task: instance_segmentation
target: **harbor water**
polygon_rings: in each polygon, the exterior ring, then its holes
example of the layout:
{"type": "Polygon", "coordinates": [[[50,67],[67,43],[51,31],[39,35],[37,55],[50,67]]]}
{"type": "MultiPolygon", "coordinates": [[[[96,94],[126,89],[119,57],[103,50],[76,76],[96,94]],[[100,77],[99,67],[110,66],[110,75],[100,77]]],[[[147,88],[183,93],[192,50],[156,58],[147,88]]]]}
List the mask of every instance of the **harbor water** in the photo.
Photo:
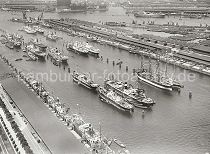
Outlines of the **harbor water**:
{"type": "MultiPolygon", "coordinates": [[[[71,108],[71,113],[79,113],[83,117],[85,121],[93,124],[95,128],[99,130],[99,122],[101,125],[103,134],[108,137],[117,138],[125,144],[131,153],[136,154],[144,153],[147,154],[204,154],[210,151],[210,77],[175,67],[175,73],[182,81],[185,87],[179,92],[166,92],[141,83],[138,84],[134,79],[131,83],[136,87],[139,86],[145,89],[147,95],[155,100],[156,104],[151,111],[146,111],[142,117],[142,110],[137,108],[132,115],[127,115],[113,107],[100,101],[96,93],[91,92],[87,89],[72,82],[72,79],[64,81],[59,80],[53,81],[45,80],[43,83],[51,93],[59,97],[61,101],[71,108]],[[192,98],[189,100],[189,92],[192,91],[192,98]]],[[[55,33],[63,38],[56,42],[51,42],[41,35],[30,35],[17,30],[22,28],[23,24],[7,21],[13,17],[21,17],[21,13],[0,12],[0,28],[10,33],[17,33],[24,36],[25,40],[29,40],[35,38],[49,46],[56,47],[69,56],[68,66],[56,66],[48,59],[45,61],[28,61],[22,57],[25,53],[7,49],[4,45],[0,44],[0,53],[9,59],[16,66],[25,72],[41,73],[52,73],[61,74],[62,77],[69,75],[67,68],[81,72],[94,74],[94,80],[98,83],[103,84],[103,80],[108,77],[108,73],[113,72],[117,73],[120,72],[121,78],[125,77],[127,79],[128,75],[122,76],[126,71],[126,66],[128,66],[128,72],[130,79],[136,78],[132,73],[132,69],[140,67],[141,57],[129,53],[106,45],[102,45],[95,43],[90,43],[95,47],[99,48],[101,58],[97,59],[91,56],[85,57],[66,50],[65,45],[68,41],[77,40],[87,41],[83,38],[73,37],[69,36],[62,32],[55,33]],[[123,60],[121,70],[116,63],[123,60]],[[14,61],[18,58],[23,58],[22,61],[14,61]],[[114,60],[116,65],[112,65],[114,60]],[[107,63],[107,57],[109,60],[107,63]]],[[[95,22],[118,21],[132,22],[134,17],[126,15],[121,8],[112,8],[107,12],[97,12],[92,14],[88,13],[67,14],[46,13],[44,18],[73,18],[95,22]]],[[[154,22],[162,24],[175,20],[180,23],[187,25],[204,24],[210,24],[210,19],[183,19],[181,20],[177,17],[167,17],[154,22]]],[[[168,67],[169,74],[174,72],[174,66],[170,65],[168,67]]],[[[142,33],[146,31],[139,29],[130,29],[135,32],[142,33]]],[[[34,13],[32,12],[27,15],[36,17],[41,13],[34,13]]],[[[140,24],[144,20],[152,20],[150,19],[137,19],[140,24]]],[[[165,64],[161,64],[161,68],[165,68],[165,64]]],[[[37,112],[31,108],[31,112],[37,112]]],[[[71,146],[71,143],[64,143],[71,146]]],[[[155,67],[155,61],[152,62],[155,67]]],[[[144,60],[149,61],[146,57],[144,60]]]]}

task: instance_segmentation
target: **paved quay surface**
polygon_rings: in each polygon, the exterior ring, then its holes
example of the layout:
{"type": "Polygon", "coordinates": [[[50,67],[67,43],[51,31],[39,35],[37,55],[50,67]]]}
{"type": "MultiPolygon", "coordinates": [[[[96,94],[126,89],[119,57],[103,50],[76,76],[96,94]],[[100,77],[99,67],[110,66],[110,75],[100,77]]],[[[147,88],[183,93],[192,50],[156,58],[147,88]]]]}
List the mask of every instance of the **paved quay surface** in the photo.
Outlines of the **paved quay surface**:
{"type": "MultiPolygon", "coordinates": [[[[33,92],[28,89],[22,82],[18,82],[17,79],[9,78],[10,79],[5,79],[1,81],[3,86],[13,100],[30,122],[38,133],[49,148],[52,152],[52,153],[59,154],[82,154],[87,153],[87,151],[84,147],[67,128],[58,118],[54,116],[54,115],[33,92]]],[[[0,74],[2,74],[10,72],[9,68],[1,61],[0,62],[0,74]]]]}

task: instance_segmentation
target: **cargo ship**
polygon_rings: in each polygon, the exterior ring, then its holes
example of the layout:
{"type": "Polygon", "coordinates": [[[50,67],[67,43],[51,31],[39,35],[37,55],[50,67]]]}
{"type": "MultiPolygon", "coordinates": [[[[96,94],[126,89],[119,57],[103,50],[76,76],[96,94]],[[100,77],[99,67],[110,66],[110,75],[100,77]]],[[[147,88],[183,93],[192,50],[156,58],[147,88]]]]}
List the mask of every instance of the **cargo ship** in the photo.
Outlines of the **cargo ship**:
{"type": "Polygon", "coordinates": [[[56,61],[58,62],[67,63],[68,57],[68,56],[63,55],[61,51],[60,51],[56,48],[52,48],[48,50],[48,55],[56,61]]]}
{"type": "Polygon", "coordinates": [[[132,85],[128,85],[128,83],[126,82],[124,83],[120,81],[108,80],[107,81],[106,79],[105,84],[106,89],[111,89],[113,90],[121,96],[125,98],[128,102],[132,104],[136,107],[142,108],[145,109],[150,108],[155,104],[154,100],[146,96],[144,89],[136,88],[138,89],[133,88],[132,85]]]}
{"type": "Polygon", "coordinates": [[[72,75],[73,79],[73,81],[77,83],[78,84],[80,84],[89,89],[96,91],[96,90],[99,86],[98,84],[94,83],[94,81],[90,78],[86,76],[88,75],[77,73],[75,70],[72,75]]]}
{"type": "Polygon", "coordinates": [[[74,51],[76,53],[87,56],[88,55],[88,51],[84,45],[83,43],[76,41],[74,42],[69,42],[67,45],[67,50],[70,51],[74,51]]]}
{"type": "Polygon", "coordinates": [[[99,97],[101,101],[111,105],[119,109],[120,110],[131,113],[134,112],[134,108],[133,105],[129,104],[125,99],[122,99],[124,98],[116,93],[116,92],[112,90],[108,90],[103,87],[99,87],[98,91],[99,93],[99,97]]]}

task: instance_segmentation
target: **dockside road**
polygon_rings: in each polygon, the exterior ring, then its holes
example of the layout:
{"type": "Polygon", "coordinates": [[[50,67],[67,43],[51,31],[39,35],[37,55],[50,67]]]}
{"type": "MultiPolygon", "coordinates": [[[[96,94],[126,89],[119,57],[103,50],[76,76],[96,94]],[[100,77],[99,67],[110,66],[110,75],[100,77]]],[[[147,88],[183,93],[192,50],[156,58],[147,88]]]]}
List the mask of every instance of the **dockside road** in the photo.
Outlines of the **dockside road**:
{"type": "MultiPolygon", "coordinates": [[[[52,153],[59,154],[81,154],[88,153],[87,150],[76,138],[58,118],[46,107],[43,103],[26,85],[14,78],[7,78],[2,80],[1,81],[2,85],[7,92],[11,98],[16,104],[27,118],[28,122],[29,121],[45,143],[52,153]]],[[[1,61],[0,62],[0,74],[10,73],[9,67],[1,61]]]]}

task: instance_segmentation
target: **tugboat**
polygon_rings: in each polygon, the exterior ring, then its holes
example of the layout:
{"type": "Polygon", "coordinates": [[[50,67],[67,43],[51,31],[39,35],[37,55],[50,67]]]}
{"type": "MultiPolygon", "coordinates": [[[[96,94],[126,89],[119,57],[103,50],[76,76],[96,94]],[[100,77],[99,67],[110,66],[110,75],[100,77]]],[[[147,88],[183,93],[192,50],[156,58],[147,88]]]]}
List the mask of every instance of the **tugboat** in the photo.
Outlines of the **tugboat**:
{"type": "Polygon", "coordinates": [[[93,82],[95,81],[91,81],[93,80],[89,78],[84,74],[80,74],[74,71],[72,77],[73,77],[73,81],[84,86],[89,89],[96,91],[96,89],[100,86],[97,84],[93,82]]]}
{"type": "Polygon", "coordinates": [[[135,105],[133,106],[145,109],[150,108],[155,104],[154,100],[153,100],[145,95],[145,91],[143,89],[137,88],[139,89],[135,89],[131,86],[133,85],[128,86],[127,82],[124,83],[120,81],[108,80],[107,81],[106,79],[105,84],[106,89],[111,89],[113,90],[121,96],[125,98],[129,103],[135,105]]]}
{"type": "Polygon", "coordinates": [[[67,44],[67,50],[71,51],[75,51],[73,52],[86,56],[88,55],[88,51],[84,45],[85,44],[80,43],[82,42],[75,41],[74,43],[72,42],[71,42],[67,44]]]}
{"type": "Polygon", "coordinates": [[[133,105],[130,104],[124,99],[114,91],[112,90],[107,90],[103,87],[99,87],[98,91],[99,93],[99,97],[101,101],[112,105],[117,108],[123,111],[132,113],[134,110],[134,109],[133,105]]]}

